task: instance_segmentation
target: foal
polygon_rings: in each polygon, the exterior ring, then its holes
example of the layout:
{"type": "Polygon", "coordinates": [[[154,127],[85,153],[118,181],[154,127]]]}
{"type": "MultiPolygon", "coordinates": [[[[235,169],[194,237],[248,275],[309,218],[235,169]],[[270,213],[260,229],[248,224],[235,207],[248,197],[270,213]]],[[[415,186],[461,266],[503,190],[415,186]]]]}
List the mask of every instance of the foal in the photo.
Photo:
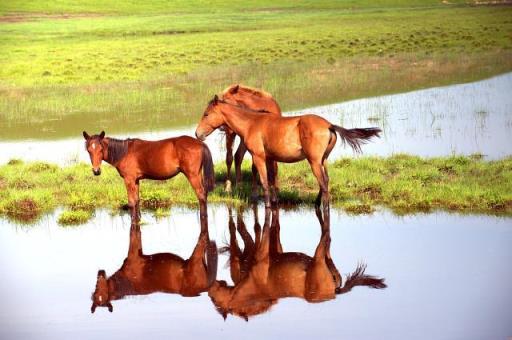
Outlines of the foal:
{"type": "Polygon", "coordinates": [[[379,136],[380,128],[364,128],[348,129],[332,124],[322,117],[312,114],[290,117],[281,117],[273,115],[262,115],[257,112],[224,101],[215,96],[209,103],[196,129],[196,137],[203,140],[213,131],[221,126],[226,125],[242,138],[253,158],[253,163],[259,172],[260,180],[264,189],[266,207],[270,207],[269,183],[272,188],[272,200],[277,202],[277,197],[275,185],[275,174],[273,170],[272,161],[292,163],[307,159],[318,182],[320,189],[316,201],[317,206],[323,203],[325,212],[328,212],[329,197],[328,186],[327,159],[337,140],[337,132],[344,143],[348,143],[357,152],[361,152],[361,145],[374,136],[379,136]]]}
{"type": "Polygon", "coordinates": [[[163,180],[171,178],[180,173],[184,174],[193,188],[200,203],[201,228],[207,228],[207,195],[214,187],[214,174],[212,157],[208,147],[200,141],[188,136],[183,136],[156,141],[148,141],[137,139],[130,139],[122,140],[106,137],[104,130],[98,135],[89,136],[84,130],[83,135],[86,141],[85,147],[89,154],[91,159],[93,173],[97,176],[101,174],[101,162],[105,161],[115,167],[124,180],[128,195],[128,204],[132,211],[132,217],[138,218],[139,202],[139,180],[144,179],[163,180]]]}

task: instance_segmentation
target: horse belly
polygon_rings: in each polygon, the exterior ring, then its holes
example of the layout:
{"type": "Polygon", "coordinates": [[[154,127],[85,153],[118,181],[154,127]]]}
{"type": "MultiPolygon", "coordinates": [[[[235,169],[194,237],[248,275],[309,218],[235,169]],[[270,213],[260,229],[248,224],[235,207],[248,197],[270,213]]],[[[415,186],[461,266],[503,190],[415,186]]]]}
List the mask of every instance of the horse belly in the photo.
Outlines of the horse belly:
{"type": "Polygon", "coordinates": [[[142,169],[145,175],[145,178],[159,180],[163,180],[171,178],[178,174],[180,171],[179,166],[179,162],[173,149],[167,148],[163,148],[162,150],[147,157],[147,159],[143,163],[144,165],[142,169]]]}
{"type": "Polygon", "coordinates": [[[268,144],[267,142],[266,152],[269,157],[280,162],[291,163],[303,160],[306,156],[302,147],[299,135],[293,130],[282,130],[281,133],[276,133],[272,139],[268,144]]]}

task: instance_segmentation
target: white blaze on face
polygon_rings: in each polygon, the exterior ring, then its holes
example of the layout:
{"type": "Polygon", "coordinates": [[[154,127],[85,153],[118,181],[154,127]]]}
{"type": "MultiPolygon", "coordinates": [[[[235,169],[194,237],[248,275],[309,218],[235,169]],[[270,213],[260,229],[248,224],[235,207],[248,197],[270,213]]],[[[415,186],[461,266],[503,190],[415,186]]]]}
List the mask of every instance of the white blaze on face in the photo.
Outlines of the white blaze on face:
{"type": "Polygon", "coordinates": [[[99,296],[99,302],[102,302],[102,296],[99,296]]]}
{"type": "Polygon", "coordinates": [[[95,150],[96,146],[95,142],[94,144],[93,142],[92,145],[91,145],[93,150],[95,150]]]}

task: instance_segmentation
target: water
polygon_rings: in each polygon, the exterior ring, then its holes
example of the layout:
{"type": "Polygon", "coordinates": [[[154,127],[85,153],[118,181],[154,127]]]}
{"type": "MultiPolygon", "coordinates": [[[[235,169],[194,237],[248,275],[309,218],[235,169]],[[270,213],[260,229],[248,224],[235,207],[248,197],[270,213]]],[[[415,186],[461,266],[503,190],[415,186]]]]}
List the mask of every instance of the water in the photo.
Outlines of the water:
{"type": "MultiPolygon", "coordinates": [[[[511,287],[512,233],[510,219],[487,216],[465,216],[440,212],[399,217],[385,210],[366,216],[350,216],[334,209],[331,213],[331,253],[334,263],[344,278],[362,262],[367,263],[367,273],[384,278],[389,288],[381,290],[359,287],[330,301],[312,304],[297,298],[280,299],[268,312],[252,317],[246,323],[241,317],[229,316],[225,322],[206,293],[193,297],[159,293],[113,301],[113,313],[99,307],[93,315],[90,311],[91,294],[94,289],[98,269],[104,269],[109,276],[120,268],[127,253],[130,228],[129,215],[111,216],[106,212],[97,210],[95,218],[85,225],[74,228],[58,227],[55,222],[59,212],[45,217],[34,226],[20,226],[5,220],[0,220],[0,265],[2,269],[0,323],[0,338],[68,339],[156,337],[199,338],[230,338],[242,336],[249,339],[259,339],[263,337],[372,339],[379,338],[406,339],[505,339],[512,335],[511,287]]],[[[169,218],[156,220],[148,213],[143,214],[142,238],[143,252],[149,254],[160,252],[174,253],[186,259],[190,255],[199,235],[199,217],[195,210],[172,208],[169,218]]],[[[302,208],[297,210],[280,211],[281,239],[284,252],[300,252],[312,257],[321,235],[319,223],[312,209],[302,208]]],[[[228,207],[210,205],[209,210],[209,234],[219,247],[228,244],[228,207]]],[[[228,262],[228,254],[219,254],[217,279],[231,283],[228,262]]],[[[250,209],[243,214],[243,221],[253,236],[254,213],[250,209]]],[[[263,208],[259,207],[259,221],[263,225],[263,208]]]]}
{"type": "MultiPolygon", "coordinates": [[[[477,153],[485,155],[487,159],[497,159],[511,155],[510,142],[512,138],[512,98],[509,94],[512,88],[512,72],[503,75],[477,82],[429,89],[400,94],[363,99],[286,113],[284,115],[293,115],[308,112],[323,116],[332,122],[349,128],[357,127],[380,126],[384,131],[381,139],[371,142],[363,148],[364,155],[377,155],[386,156],[396,153],[408,153],[423,156],[443,156],[455,154],[469,155],[477,153]]],[[[83,149],[83,140],[80,126],[76,126],[75,138],[47,141],[37,140],[16,140],[3,138],[0,131],[0,165],[13,158],[28,160],[44,160],[64,165],[78,161],[89,161],[83,149]]],[[[118,138],[137,137],[153,140],[184,134],[194,135],[195,125],[183,128],[170,127],[166,131],[150,130],[127,134],[115,134],[118,138]]],[[[222,161],[224,151],[221,133],[215,133],[207,139],[215,161],[222,161]]],[[[337,145],[331,155],[331,159],[344,155],[353,155],[352,151],[337,145]]],[[[135,126],[130,129],[135,131],[139,126],[135,126]]],[[[101,131],[96,131],[87,131],[94,134],[101,131]]]]}

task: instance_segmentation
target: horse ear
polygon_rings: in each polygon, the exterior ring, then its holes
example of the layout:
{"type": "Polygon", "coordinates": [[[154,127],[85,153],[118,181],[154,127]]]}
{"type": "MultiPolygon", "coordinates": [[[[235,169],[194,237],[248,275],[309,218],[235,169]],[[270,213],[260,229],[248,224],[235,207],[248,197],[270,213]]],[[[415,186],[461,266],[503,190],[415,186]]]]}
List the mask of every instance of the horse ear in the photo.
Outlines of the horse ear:
{"type": "Polygon", "coordinates": [[[214,103],[218,102],[219,99],[217,95],[215,95],[213,99],[214,103]]]}
{"type": "Polygon", "coordinates": [[[96,303],[93,302],[93,303],[91,307],[91,313],[94,313],[96,309],[97,306],[96,303]]]}
{"type": "Polygon", "coordinates": [[[240,85],[238,84],[234,86],[233,86],[230,91],[231,94],[236,94],[238,92],[239,88],[240,85]]]}
{"type": "Polygon", "coordinates": [[[90,137],[86,131],[83,131],[83,136],[87,141],[90,137]]]}
{"type": "Polygon", "coordinates": [[[109,301],[107,305],[107,306],[110,313],[114,312],[113,311],[113,307],[111,303],[109,301]]]}
{"type": "Polygon", "coordinates": [[[227,318],[227,312],[225,311],[222,312],[222,316],[224,320],[224,322],[227,318]]]}
{"type": "Polygon", "coordinates": [[[105,132],[103,131],[102,130],[99,136],[100,139],[103,139],[105,136],[105,132]]]}

